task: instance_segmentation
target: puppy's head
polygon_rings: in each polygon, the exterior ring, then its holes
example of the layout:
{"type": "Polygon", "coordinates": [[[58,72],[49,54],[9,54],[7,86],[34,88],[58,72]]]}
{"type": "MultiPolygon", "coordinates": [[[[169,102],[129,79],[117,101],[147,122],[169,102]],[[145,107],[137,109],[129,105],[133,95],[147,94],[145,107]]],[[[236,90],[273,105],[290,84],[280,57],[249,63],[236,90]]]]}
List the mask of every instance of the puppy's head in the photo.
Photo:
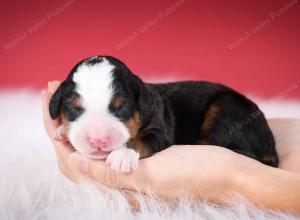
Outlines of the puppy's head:
{"type": "Polygon", "coordinates": [[[134,137],[143,123],[149,116],[149,112],[142,110],[149,102],[149,94],[146,85],[135,75],[120,61],[112,57],[106,56],[96,56],[82,61],[75,66],[65,81],[60,86],[53,96],[50,102],[49,108],[52,119],[56,119],[61,115],[65,134],[70,142],[76,150],[85,155],[92,158],[105,158],[110,152],[126,145],[130,138],[134,137]]]}

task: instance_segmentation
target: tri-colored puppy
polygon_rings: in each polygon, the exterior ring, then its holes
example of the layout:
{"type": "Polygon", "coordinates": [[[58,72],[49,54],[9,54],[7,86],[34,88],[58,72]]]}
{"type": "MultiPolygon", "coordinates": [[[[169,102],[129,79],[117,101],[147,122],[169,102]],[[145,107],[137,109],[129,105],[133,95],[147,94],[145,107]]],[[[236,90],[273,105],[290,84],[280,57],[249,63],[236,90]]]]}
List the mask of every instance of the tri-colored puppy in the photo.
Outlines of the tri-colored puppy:
{"type": "Polygon", "coordinates": [[[144,83],[139,77],[135,75],[118,59],[108,56],[95,56],[78,63],[71,71],[69,75],[52,97],[49,108],[51,117],[55,119],[61,116],[62,125],[57,131],[57,139],[61,140],[66,139],[71,143],[78,152],[91,158],[100,159],[106,159],[107,164],[113,169],[123,172],[129,172],[138,169],[138,158],[144,158],[175,144],[184,144],[188,145],[205,144],[222,146],[255,159],[272,166],[278,166],[278,158],[276,153],[274,139],[263,114],[256,105],[244,96],[223,85],[207,82],[181,82],[162,84],[152,84],[144,83]]]}

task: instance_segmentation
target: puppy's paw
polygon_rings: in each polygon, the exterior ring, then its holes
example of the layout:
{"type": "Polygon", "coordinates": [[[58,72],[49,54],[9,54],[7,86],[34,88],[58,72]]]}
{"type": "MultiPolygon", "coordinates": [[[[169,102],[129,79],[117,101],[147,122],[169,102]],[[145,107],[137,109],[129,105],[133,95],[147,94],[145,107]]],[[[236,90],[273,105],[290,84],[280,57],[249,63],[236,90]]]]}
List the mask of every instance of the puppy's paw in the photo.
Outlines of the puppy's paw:
{"type": "Polygon", "coordinates": [[[117,171],[126,173],[134,171],[138,169],[138,165],[139,155],[135,150],[124,147],[117,150],[111,152],[108,156],[106,160],[106,164],[111,168],[117,171]]]}
{"type": "Polygon", "coordinates": [[[66,142],[67,140],[67,138],[65,134],[64,133],[64,129],[63,125],[62,125],[58,127],[55,132],[55,140],[60,141],[66,142]]]}

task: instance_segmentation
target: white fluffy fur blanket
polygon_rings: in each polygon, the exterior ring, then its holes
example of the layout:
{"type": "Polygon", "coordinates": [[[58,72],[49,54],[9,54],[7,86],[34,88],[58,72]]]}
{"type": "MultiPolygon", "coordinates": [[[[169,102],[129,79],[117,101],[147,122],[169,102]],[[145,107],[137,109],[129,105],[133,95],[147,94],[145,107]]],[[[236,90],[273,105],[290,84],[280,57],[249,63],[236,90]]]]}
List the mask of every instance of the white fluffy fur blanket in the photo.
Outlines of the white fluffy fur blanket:
{"type": "MultiPolygon", "coordinates": [[[[231,208],[220,208],[204,202],[200,203],[184,200],[176,206],[159,202],[154,199],[148,202],[141,201],[141,211],[132,213],[125,199],[119,191],[109,189],[100,192],[91,185],[75,186],[58,172],[54,151],[43,129],[39,94],[31,91],[23,90],[21,91],[0,91],[0,98],[0,220],[5,220],[9,219],[16,220],[60,219],[64,220],[115,219],[226,219],[230,220],[239,219],[297,219],[290,215],[258,209],[244,201],[239,201],[231,208]]],[[[268,117],[276,116],[293,117],[300,117],[300,101],[287,101],[279,100],[268,103],[268,102],[256,99],[261,107],[268,117]]]]}

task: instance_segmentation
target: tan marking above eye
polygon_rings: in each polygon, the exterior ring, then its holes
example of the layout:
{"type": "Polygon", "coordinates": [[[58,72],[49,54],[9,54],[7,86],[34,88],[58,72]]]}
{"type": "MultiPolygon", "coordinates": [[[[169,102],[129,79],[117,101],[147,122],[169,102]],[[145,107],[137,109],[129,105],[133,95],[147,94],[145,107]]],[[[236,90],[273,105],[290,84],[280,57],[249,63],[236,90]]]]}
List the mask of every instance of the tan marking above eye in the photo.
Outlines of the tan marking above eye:
{"type": "Polygon", "coordinates": [[[82,107],[80,98],[78,97],[76,97],[72,102],[74,106],[79,108],[82,107]]]}
{"type": "Polygon", "coordinates": [[[123,104],[123,100],[122,97],[118,96],[117,96],[113,99],[112,104],[115,109],[119,109],[122,105],[123,104]]]}

